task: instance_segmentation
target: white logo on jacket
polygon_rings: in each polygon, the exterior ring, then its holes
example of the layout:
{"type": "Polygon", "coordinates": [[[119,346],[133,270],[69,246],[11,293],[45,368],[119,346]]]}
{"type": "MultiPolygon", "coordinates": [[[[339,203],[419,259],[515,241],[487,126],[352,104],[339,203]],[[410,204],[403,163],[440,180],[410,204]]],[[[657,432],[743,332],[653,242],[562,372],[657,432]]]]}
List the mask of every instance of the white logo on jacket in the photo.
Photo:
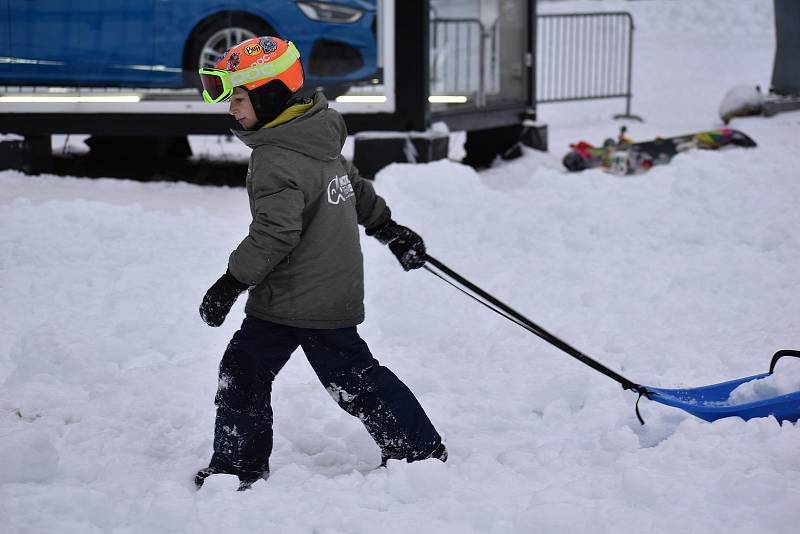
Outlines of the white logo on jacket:
{"type": "Polygon", "coordinates": [[[347,175],[335,176],[329,183],[327,188],[328,198],[328,202],[335,205],[342,201],[345,201],[354,195],[352,186],[347,175]]]}

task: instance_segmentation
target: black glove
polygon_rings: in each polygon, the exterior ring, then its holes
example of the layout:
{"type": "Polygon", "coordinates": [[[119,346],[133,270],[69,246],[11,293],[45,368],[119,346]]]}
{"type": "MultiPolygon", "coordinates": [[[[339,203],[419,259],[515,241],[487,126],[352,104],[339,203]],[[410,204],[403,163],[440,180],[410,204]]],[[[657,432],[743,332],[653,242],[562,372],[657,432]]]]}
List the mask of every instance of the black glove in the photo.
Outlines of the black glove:
{"type": "Polygon", "coordinates": [[[397,258],[404,270],[408,271],[414,269],[420,268],[426,263],[426,251],[423,239],[412,230],[404,226],[399,225],[391,219],[376,228],[366,230],[367,235],[373,236],[383,244],[388,244],[391,251],[397,258]]]}
{"type": "Polygon", "coordinates": [[[218,327],[222,325],[228,313],[240,294],[246,290],[249,286],[238,281],[228,270],[207,291],[200,306],[199,311],[201,318],[209,325],[213,327],[218,327]]]}

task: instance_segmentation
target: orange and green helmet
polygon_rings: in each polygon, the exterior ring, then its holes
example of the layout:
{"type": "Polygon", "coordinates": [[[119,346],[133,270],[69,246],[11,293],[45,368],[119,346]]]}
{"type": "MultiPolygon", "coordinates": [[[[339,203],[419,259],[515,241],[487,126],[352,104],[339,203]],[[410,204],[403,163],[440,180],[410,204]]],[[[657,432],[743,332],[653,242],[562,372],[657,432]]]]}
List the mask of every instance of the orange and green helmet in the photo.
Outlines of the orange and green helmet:
{"type": "Polygon", "coordinates": [[[209,103],[225,102],[232,96],[234,87],[243,87],[251,93],[273,82],[279,82],[281,91],[292,95],[302,88],[304,81],[304,76],[299,52],[292,42],[275,37],[266,36],[251,38],[236,45],[225,52],[219,59],[214,68],[199,68],[203,89],[202,98],[209,103]]]}

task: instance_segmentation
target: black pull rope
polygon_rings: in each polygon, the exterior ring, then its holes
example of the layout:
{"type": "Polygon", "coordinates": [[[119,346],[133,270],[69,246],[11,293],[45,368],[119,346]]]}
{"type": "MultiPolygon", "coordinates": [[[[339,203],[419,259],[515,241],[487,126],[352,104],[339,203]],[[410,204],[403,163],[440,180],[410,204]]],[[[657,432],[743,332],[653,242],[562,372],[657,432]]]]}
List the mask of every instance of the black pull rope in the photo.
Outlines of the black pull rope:
{"type": "Polygon", "coordinates": [[[649,396],[643,391],[639,391],[639,394],[636,402],[635,409],[635,413],[641,425],[645,425],[645,422],[642,417],[640,413],[639,407],[639,403],[642,397],[642,396],[646,396],[649,400],[649,396]]]}
{"type": "Polygon", "coordinates": [[[631,390],[640,394],[636,406],[636,414],[641,424],[645,424],[639,412],[638,404],[642,396],[649,398],[654,393],[603,365],[539,326],[535,323],[496,298],[461,276],[428,254],[425,269],[479,303],[534,334],[595,370],[620,383],[624,390],[631,390]],[[431,268],[428,264],[432,265],[435,269],[431,268]]]}
{"type": "Polygon", "coordinates": [[[441,274],[430,268],[426,265],[424,268],[434,275],[475,301],[523,328],[529,331],[532,331],[527,325],[512,316],[511,316],[471,293],[441,274]]]}

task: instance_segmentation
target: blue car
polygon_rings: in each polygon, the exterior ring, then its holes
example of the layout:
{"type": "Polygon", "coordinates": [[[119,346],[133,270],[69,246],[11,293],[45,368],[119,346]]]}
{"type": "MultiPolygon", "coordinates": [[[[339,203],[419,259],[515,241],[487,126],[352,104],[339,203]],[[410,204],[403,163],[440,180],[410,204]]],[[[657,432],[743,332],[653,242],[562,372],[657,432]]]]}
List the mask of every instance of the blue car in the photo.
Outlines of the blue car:
{"type": "Polygon", "coordinates": [[[0,0],[0,85],[167,87],[197,86],[197,68],[214,65],[221,54],[231,46],[253,36],[273,35],[292,40],[301,52],[308,86],[346,84],[375,76],[377,70],[376,21],[376,0],[295,1],[291,0],[252,0],[245,2],[209,0],[0,0]]]}

